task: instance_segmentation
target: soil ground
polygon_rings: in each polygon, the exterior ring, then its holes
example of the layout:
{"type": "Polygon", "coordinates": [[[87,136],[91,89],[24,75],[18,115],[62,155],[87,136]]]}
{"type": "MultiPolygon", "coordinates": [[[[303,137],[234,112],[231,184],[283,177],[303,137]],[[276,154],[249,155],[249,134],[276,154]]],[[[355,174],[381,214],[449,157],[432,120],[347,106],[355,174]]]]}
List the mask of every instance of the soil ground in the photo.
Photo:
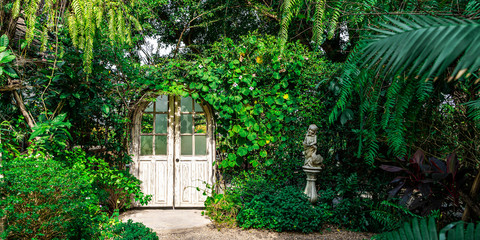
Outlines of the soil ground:
{"type": "Polygon", "coordinates": [[[356,240],[369,239],[374,235],[370,233],[353,232],[339,229],[327,229],[320,233],[312,233],[308,234],[285,232],[280,233],[262,230],[257,230],[251,229],[245,230],[238,228],[224,228],[218,229],[212,223],[206,226],[195,228],[172,231],[167,230],[161,231],[156,231],[160,239],[177,239],[194,240],[198,239],[219,240],[242,240],[247,239],[258,240],[262,239],[263,240],[283,239],[288,240],[311,240],[315,239],[324,240],[356,240]]]}
{"type": "Polygon", "coordinates": [[[323,232],[307,234],[288,232],[284,232],[280,233],[271,231],[250,229],[232,228],[221,228],[214,225],[207,217],[202,215],[200,210],[189,209],[179,210],[141,209],[136,209],[121,214],[120,219],[124,221],[131,219],[135,222],[141,222],[154,230],[161,239],[204,240],[241,240],[248,239],[255,240],[259,239],[266,240],[274,239],[301,240],[319,239],[334,240],[353,240],[370,239],[373,234],[369,233],[353,232],[337,228],[333,226],[325,226],[323,232]]]}

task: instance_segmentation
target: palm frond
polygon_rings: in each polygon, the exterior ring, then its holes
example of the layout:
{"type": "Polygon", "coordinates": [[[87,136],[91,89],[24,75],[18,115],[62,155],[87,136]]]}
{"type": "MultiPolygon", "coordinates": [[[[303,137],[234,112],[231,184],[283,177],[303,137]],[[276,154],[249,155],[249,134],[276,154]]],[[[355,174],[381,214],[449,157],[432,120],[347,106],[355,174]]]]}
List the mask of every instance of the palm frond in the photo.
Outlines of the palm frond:
{"type": "Polygon", "coordinates": [[[409,16],[411,17],[386,18],[387,23],[380,23],[383,29],[372,28],[377,34],[372,36],[364,50],[362,57],[364,61],[363,66],[367,64],[371,66],[377,64],[377,71],[384,74],[391,75],[395,75],[409,68],[407,75],[417,74],[423,78],[436,77],[441,74],[458,59],[458,62],[452,76],[449,80],[453,79],[453,74],[457,80],[464,74],[472,71],[476,71],[480,66],[480,43],[480,23],[474,21],[455,18],[440,18],[428,16],[409,16]]]}

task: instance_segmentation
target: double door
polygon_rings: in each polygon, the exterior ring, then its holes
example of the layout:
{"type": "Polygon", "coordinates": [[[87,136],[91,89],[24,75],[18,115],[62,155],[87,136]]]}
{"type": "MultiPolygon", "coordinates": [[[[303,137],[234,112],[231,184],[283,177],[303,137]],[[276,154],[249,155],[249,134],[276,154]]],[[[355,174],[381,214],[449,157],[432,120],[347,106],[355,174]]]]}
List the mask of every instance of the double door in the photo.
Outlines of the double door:
{"type": "Polygon", "coordinates": [[[213,125],[211,119],[211,115],[207,108],[196,102],[190,97],[171,96],[163,95],[158,97],[155,101],[150,103],[143,112],[138,137],[139,146],[136,161],[137,176],[142,182],[141,187],[144,193],[152,195],[152,199],[147,206],[162,207],[202,207],[206,197],[203,193],[207,183],[211,185],[214,142],[212,140],[213,125]]]}

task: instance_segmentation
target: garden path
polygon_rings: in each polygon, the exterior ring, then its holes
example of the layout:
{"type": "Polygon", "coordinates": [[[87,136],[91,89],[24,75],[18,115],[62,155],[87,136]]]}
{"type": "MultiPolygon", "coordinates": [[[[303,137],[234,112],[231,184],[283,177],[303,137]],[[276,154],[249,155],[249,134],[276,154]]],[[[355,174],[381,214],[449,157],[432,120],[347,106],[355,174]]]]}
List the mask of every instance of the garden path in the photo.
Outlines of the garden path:
{"type": "Polygon", "coordinates": [[[195,240],[199,239],[218,240],[238,240],[251,239],[253,240],[260,239],[264,240],[271,239],[308,240],[313,239],[338,240],[342,239],[349,240],[371,239],[372,233],[366,233],[352,232],[331,227],[326,227],[322,233],[303,234],[301,233],[280,233],[261,230],[243,230],[239,228],[216,228],[207,217],[201,215],[202,210],[178,210],[146,209],[144,210],[134,210],[126,212],[120,215],[120,220],[125,221],[131,219],[135,222],[141,222],[155,231],[160,239],[174,239],[195,240]]]}

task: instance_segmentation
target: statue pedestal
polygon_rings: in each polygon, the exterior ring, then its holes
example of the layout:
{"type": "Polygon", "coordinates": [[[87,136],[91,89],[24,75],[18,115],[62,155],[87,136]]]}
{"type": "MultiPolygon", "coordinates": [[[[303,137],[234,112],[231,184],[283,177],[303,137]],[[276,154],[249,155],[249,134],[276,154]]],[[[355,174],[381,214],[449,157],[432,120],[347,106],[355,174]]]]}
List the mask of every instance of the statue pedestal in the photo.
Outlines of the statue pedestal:
{"type": "Polygon", "coordinates": [[[319,172],[320,174],[321,168],[319,167],[315,167],[303,166],[303,169],[307,176],[307,182],[306,187],[304,192],[309,198],[310,203],[314,203],[318,200],[318,196],[315,184],[316,182],[317,176],[319,172]]]}

